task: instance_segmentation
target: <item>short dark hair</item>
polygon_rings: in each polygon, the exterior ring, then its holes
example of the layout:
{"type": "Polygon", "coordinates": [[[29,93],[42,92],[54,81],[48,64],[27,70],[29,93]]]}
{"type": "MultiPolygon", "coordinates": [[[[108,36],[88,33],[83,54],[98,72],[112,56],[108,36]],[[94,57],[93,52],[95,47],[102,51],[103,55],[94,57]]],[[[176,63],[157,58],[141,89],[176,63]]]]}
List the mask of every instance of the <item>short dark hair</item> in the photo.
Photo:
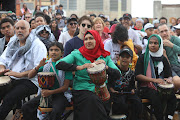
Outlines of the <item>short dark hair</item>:
{"type": "Polygon", "coordinates": [[[123,42],[128,41],[128,32],[127,28],[120,24],[117,24],[117,25],[114,32],[112,36],[112,42],[116,44],[119,42],[117,41],[119,41],[123,42]]]}
{"type": "Polygon", "coordinates": [[[93,26],[93,22],[90,17],[89,17],[85,15],[83,16],[78,20],[78,22],[79,26],[82,22],[82,21],[87,20],[91,23],[91,26],[93,26]]]}
{"type": "Polygon", "coordinates": [[[36,18],[32,18],[29,22],[31,28],[31,22],[36,20],[34,19],[36,18]]]}
{"type": "Polygon", "coordinates": [[[1,25],[4,23],[9,22],[13,27],[14,25],[14,21],[10,18],[3,18],[0,23],[0,28],[1,30],[1,25]]]}
{"type": "Polygon", "coordinates": [[[56,47],[60,48],[61,52],[63,52],[64,51],[63,46],[63,44],[56,41],[54,42],[53,42],[49,45],[49,49],[53,46],[58,46],[56,47]]]}
{"type": "Polygon", "coordinates": [[[59,7],[63,7],[62,3],[61,5],[60,3],[59,7]]]}
{"type": "Polygon", "coordinates": [[[164,19],[166,20],[166,24],[168,21],[166,17],[161,17],[159,20],[159,21],[163,19],[164,19]]]}
{"type": "Polygon", "coordinates": [[[38,12],[36,12],[35,15],[35,20],[37,17],[41,17],[46,21],[45,17],[45,13],[44,13],[40,11],[38,12]]]}

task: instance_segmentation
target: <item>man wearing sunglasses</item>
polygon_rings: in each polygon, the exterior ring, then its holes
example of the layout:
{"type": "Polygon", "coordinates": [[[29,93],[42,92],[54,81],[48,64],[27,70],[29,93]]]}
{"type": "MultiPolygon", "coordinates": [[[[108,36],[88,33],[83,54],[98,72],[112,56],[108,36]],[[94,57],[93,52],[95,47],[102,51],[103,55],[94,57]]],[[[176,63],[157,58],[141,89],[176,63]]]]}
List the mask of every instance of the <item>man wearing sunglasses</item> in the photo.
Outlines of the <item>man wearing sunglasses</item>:
{"type": "Polygon", "coordinates": [[[32,15],[30,13],[26,13],[25,16],[25,20],[28,22],[30,22],[31,18],[32,20],[32,15]]]}
{"type": "Polygon", "coordinates": [[[59,38],[58,42],[62,43],[63,45],[64,48],[66,43],[66,42],[74,37],[74,34],[76,30],[78,25],[77,24],[77,19],[75,18],[69,18],[67,21],[67,25],[68,31],[62,33],[59,38]]]}

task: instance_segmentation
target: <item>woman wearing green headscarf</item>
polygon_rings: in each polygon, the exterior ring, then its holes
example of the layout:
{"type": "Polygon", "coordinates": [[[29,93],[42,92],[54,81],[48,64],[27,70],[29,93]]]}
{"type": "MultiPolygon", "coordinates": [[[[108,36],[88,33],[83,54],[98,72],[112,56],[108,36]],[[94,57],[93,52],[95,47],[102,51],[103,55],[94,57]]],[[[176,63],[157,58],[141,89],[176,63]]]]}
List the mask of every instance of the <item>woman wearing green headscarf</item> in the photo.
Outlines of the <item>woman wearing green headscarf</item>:
{"type": "MultiPolygon", "coordinates": [[[[158,35],[154,34],[149,37],[147,46],[146,51],[144,54],[139,57],[136,65],[135,74],[139,86],[140,96],[143,98],[149,99],[154,110],[154,113],[157,120],[164,120],[163,117],[163,112],[162,97],[160,97],[160,94],[157,89],[159,83],[160,84],[165,84],[165,81],[168,82],[172,83],[172,72],[169,64],[166,58],[166,57],[163,56],[163,43],[162,38],[158,35]]],[[[169,95],[167,101],[167,107],[165,115],[165,120],[169,120],[173,117],[176,106],[176,98],[174,93],[173,93],[169,95]]]]}

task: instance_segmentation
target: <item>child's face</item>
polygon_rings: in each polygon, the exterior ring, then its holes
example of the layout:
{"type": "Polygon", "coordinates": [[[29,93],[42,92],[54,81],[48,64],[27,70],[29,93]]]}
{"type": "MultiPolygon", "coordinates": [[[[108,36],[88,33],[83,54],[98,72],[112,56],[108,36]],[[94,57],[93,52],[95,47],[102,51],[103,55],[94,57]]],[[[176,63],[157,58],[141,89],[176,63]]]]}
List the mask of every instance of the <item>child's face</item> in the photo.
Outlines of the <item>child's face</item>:
{"type": "Polygon", "coordinates": [[[132,58],[131,57],[128,53],[124,52],[124,54],[123,52],[119,58],[120,64],[120,66],[127,67],[130,65],[128,64],[132,62],[132,58]]]}
{"type": "Polygon", "coordinates": [[[148,37],[152,35],[153,33],[154,35],[154,28],[150,28],[144,31],[146,32],[148,37]]]}
{"type": "Polygon", "coordinates": [[[49,48],[49,55],[51,59],[52,57],[52,61],[57,62],[55,61],[59,60],[62,55],[62,53],[59,47],[55,46],[53,46],[49,48]]]}

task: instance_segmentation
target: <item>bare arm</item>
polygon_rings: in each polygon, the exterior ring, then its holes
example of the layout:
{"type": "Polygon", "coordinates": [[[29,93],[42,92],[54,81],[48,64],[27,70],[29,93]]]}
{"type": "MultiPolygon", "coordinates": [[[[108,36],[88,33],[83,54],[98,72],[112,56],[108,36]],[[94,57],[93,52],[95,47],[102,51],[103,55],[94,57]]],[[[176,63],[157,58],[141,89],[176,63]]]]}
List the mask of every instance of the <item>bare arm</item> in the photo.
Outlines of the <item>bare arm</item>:
{"type": "Polygon", "coordinates": [[[163,84],[164,82],[164,80],[159,78],[158,79],[152,78],[150,78],[141,74],[140,74],[136,76],[136,79],[140,81],[149,82],[154,82],[159,84],[163,84]]]}

